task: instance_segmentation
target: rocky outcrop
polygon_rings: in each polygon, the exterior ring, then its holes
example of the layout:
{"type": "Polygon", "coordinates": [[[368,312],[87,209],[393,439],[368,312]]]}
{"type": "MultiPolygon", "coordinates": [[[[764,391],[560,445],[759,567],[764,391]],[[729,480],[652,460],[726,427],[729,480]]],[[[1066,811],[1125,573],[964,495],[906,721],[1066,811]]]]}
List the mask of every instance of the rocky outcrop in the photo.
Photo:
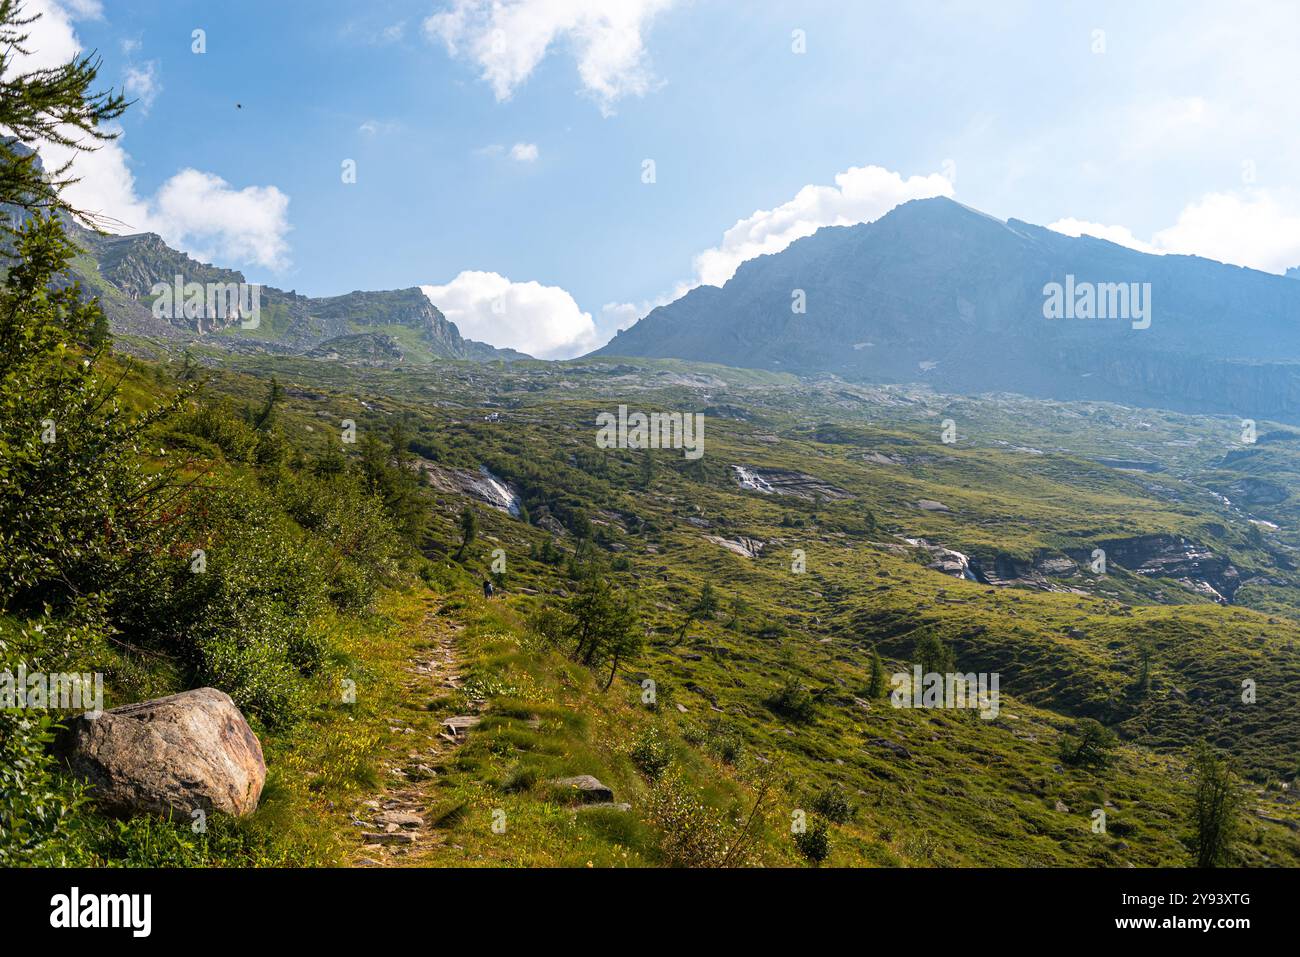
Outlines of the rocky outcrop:
{"type": "Polygon", "coordinates": [[[369,364],[381,363],[388,364],[401,362],[405,358],[405,354],[399,342],[390,335],[360,333],[350,335],[340,336],[327,340],[306,353],[308,358],[332,361],[349,360],[369,364]]]}
{"type": "Polygon", "coordinates": [[[520,496],[513,486],[492,474],[486,467],[481,467],[477,473],[466,470],[443,467],[421,458],[415,465],[424,475],[427,482],[435,488],[446,493],[465,495],[483,502],[514,517],[520,517],[522,513],[520,496]]]}
{"type": "Polygon", "coordinates": [[[1285,487],[1277,483],[1247,476],[1234,482],[1226,488],[1226,494],[1233,501],[1249,506],[1269,506],[1279,504],[1289,498],[1289,492],[1285,487]]]}
{"type": "Polygon", "coordinates": [[[936,500],[922,499],[915,502],[915,507],[924,511],[951,512],[951,508],[945,504],[936,500]]]}
{"type": "Polygon", "coordinates": [[[923,551],[927,557],[927,568],[955,577],[975,581],[983,580],[973,572],[969,557],[962,553],[942,546],[932,545],[924,539],[915,539],[905,538],[908,544],[923,551]]]}
{"type": "Polygon", "coordinates": [[[766,546],[765,542],[751,538],[743,537],[731,540],[717,536],[707,535],[707,540],[746,558],[756,558],[766,546]]]}
{"type": "Polygon", "coordinates": [[[742,465],[732,465],[733,475],[742,489],[768,494],[788,495],[810,500],[818,499],[831,500],[852,498],[850,492],[807,474],[785,470],[742,465]]]}
{"type": "Polygon", "coordinates": [[[195,810],[218,811],[239,817],[256,809],[266,776],[266,766],[259,741],[230,697],[217,689],[203,688],[117,708],[94,717],[84,716],[73,721],[59,748],[71,772],[91,785],[93,797],[102,809],[112,814],[173,813],[189,818],[195,810]]]}
{"type": "Polygon", "coordinates": [[[1098,546],[1106,552],[1107,561],[1137,575],[1172,579],[1223,602],[1230,602],[1241,583],[1240,573],[1226,557],[1218,555],[1204,545],[1179,536],[1154,534],[1129,538],[1101,541],[1098,546]]]}
{"type": "MultiPolygon", "coordinates": [[[[1096,545],[1105,551],[1108,564],[1140,576],[1175,580],[1187,588],[1221,603],[1230,603],[1243,582],[1240,573],[1227,558],[1196,542],[1181,537],[1165,535],[1149,535],[1101,541],[1096,545]]],[[[1087,591],[1066,580],[1079,579],[1081,584],[1088,583],[1080,574],[1092,560],[1092,550],[1078,550],[1065,554],[1043,551],[1030,560],[1002,554],[991,557],[968,556],[958,551],[920,539],[903,538],[910,547],[922,550],[927,567],[945,574],[998,587],[1026,587],[1046,591],[1065,592],[1087,595],[1087,591]]],[[[900,547],[874,543],[896,551],[900,547]]]]}
{"type": "Polygon", "coordinates": [[[1000,587],[1027,587],[1045,591],[1062,591],[1087,594],[1080,589],[1060,583],[1054,579],[1069,578],[1079,575],[1079,566],[1069,557],[1044,552],[1038,554],[1031,561],[1002,554],[989,559],[972,560],[972,567],[978,579],[988,584],[1000,587]]]}

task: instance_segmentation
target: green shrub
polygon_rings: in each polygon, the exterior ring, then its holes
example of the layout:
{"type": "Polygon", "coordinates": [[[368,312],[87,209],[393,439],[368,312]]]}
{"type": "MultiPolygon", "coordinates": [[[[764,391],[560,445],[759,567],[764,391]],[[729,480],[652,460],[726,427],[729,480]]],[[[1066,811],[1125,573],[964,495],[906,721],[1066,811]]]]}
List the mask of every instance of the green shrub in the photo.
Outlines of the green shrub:
{"type": "Polygon", "coordinates": [[[739,759],[744,747],[744,737],[736,728],[718,719],[712,719],[702,728],[690,728],[683,734],[689,744],[705,747],[726,764],[735,764],[739,759]]]}
{"type": "Polygon", "coordinates": [[[660,834],[659,850],[665,865],[677,867],[714,867],[722,865],[727,856],[733,829],[723,812],[705,803],[678,773],[669,773],[662,776],[651,791],[647,817],[660,834]]]}
{"type": "Polygon", "coordinates": [[[329,599],[342,612],[370,611],[378,590],[394,577],[401,548],[397,533],[381,501],[363,490],[348,477],[339,475],[327,478],[299,475],[278,484],[275,491],[282,497],[284,510],[304,529],[312,533],[311,546],[318,554],[326,579],[329,599]]]}
{"type": "MultiPolygon", "coordinates": [[[[65,866],[77,864],[79,833],[74,825],[85,798],[83,787],[59,773],[58,761],[49,751],[59,729],[59,712],[0,707],[0,867],[19,865],[65,866]]],[[[66,619],[44,617],[23,624],[0,614],[0,671],[15,675],[21,665],[30,672],[83,672],[85,659],[101,651],[103,624],[96,609],[83,603],[78,603],[66,619]]]]}
{"type": "Polygon", "coordinates": [[[813,797],[811,804],[813,810],[826,819],[837,824],[844,824],[852,818],[854,810],[846,792],[839,786],[833,784],[813,797]]]}
{"type": "Polygon", "coordinates": [[[139,562],[136,575],[113,590],[113,618],[135,623],[134,641],[173,656],[189,669],[192,683],[210,685],[230,694],[237,704],[272,724],[289,723],[301,716],[308,696],[304,679],[318,671],[328,652],[325,634],[318,624],[327,607],[328,587],[320,553],[278,508],[276,500],[252,484],[230,483],[226,488],[205,490],[203,497],[184,517],[183,532],[202,551],[201,564],[187,551],[179,558],[164,554],[139,562]]]}
{"type": "Polygon", "coordinates": [[[529,618],[527,624],[528,631],[550,645],[559,647],[571,633],[574,625],[573,619],[561,609],[549,605],[540,609],[529,618]]]}
{"type": "Polygon", "coordinates": [[[778,715],[799,723],[805,723],[811,721],[815,715],[814,704],[811,692],[794,677],[787,679],[779,689],[763,701],[764,705],[778,715]]]}
{"type": "Polygon", "coordinates": [[[0,611],[38,611],[47,605],[57,609],[80,595],[93,594],[114,581],[141,553],[167,546],[175,523],[164,504],[172,478],[167,471],[147,468],[140,450],[150,429],[171,410],[164,403],[145,416],[131,417],[120,405],[117,387],[100,381],[98,354],[83,354],[73,347],[102,316],[97,304],[82,302],[78,287],[49,288],[55,276],[63,273],[73,252],[56,219],[29,218],[17,242],[20,260],[11,266],[0,289],[0,456],[0,611]]]}
{"type": "Polygon", "coordinates": [[[70,836],[67,832],[68,821],[85,800],[82,790],[57,774],[57,761],[47,752],[56,732],[55,719],[47,713],[0,710],[0,866],[31,865],[60,865],[66,863],[65,850],[70,836]]]}
{"type": "Polygon", "coordinates": [[[827,823],[819,818],[815,818],[810,821],[805,829],[794,834],[794,842],[801,855],[812,864],[819,865],[826,860],[830,852],[830,843],[827,823]]]}
{"type": "Polygon", "coordinates": [[[639,770],[651,780],[658,780],[671,764],[673,759],[672,749],[658,728],[653,725],[637,737],[629,753],[630,758],[639,770]]]}
{"type": "Polygon", "coordinates": [[[206,400],[193,404],[176,417],[169,438],[175,443],[202,450],[204,446],[187,441],[191,437],[199,439],[209,447],[216,447],[228,461],[250,464],[257,461],[261,434],[247,422],[245,416],[228,402],[221,400],[206,400]]]}
{"type": "Polygon", "coordinates": [[[1105,768],[1111,763],[1112,753],[1119,743],[1115,733],[1092,718],[1084,718],[1075,722],[1068,734],[1062,738],[1058,752],[1063,763],[1080,767],[1105,768]]]}

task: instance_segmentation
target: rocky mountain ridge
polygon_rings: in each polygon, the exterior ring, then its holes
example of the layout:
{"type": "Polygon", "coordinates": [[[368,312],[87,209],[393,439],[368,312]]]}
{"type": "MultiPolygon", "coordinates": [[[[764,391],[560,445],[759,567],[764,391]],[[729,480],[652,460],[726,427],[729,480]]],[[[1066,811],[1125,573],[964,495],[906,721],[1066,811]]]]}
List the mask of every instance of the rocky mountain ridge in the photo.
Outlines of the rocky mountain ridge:
{"type": "Polygon", "coordinates": [[[966,395],[997,391],[1064,400],[1097,399],[1139,406],[1297,420],[1300,396],[1300,287],[1283,277],[1187,255],[1150,256],[1097,238],[1067,236],[1013,218],[1005,222],[943,198],[909,201],[871,224],[823,228],[780,252],[746,261],[723,287],[699,286],[620,333],[595,355],[676,358],[809,375],[831,373],[856,382],[930,384],[935,390],[966,395]],[[1066,299],[1053,319],[1049,292],[1066,299]]]}

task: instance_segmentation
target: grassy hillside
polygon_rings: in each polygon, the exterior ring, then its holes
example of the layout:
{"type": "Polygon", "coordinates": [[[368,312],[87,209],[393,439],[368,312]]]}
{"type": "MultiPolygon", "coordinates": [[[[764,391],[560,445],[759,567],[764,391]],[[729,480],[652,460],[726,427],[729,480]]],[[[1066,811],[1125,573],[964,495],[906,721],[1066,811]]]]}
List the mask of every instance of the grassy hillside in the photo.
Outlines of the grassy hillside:
{"type": "MultiPolygon", "coordinates": [[[[1205,740],[1234,755],[1251,788],[1237,859],[1251,865],[1300,863],[1300,810],[1282,784],[1296,777],[1297,634],[1284,536],[1262,536],[1204,491],[1196,459],[1171,462],[1159,478],[1098,463],[1092,448],[1013,449],[992,425],[963,426],[954,445],[940,441],[941,398],[890,393],[841,404],[829,384],[676,362],[483,365],[448,363],[420,372],[257,357],[241,371],[209,371],[174,360],[125,369],[121,402],[138,413],[206,381],[153,429],[145,469],[178,466],[204,500],[230,503],[203,518],[215,557],[277,584],[220,593],[274,622],[296,600],[309,610],[285,644],[211,645],[147,623],[186,606],[122,601],[81,662],[107,673],[110,705],[210,682],[234,694],[263,740],[272,774],[260,810],[195,835],[185,822],[107,821],[82,804],[38,859],[118,864],[310,864],[374,862],[428,865],[875,865],[1142,866],[1188,862],[1189,749],[1205,740]],[[1154,535],[1192,538],[1283,597],[1264,610],[1213,601],[1193,583],[1137,573],[1118,564],[1096,575],[1085,558],[1096,544],[1154,535]],[[547,634],[544,615],[568,608],[593,569],[636,609],[645,641],[632,659],[589,669],[547,634]],[[962,672],[998,672],[1002,699],[993,721],[967,711],[895,708],[872,680],[873,651],[887,676],[909,668],[936,637],[962,672]],[[705,457],[595,447],[595,416],[620,405],[705,412],[705,457]],[[365,844],[372,806],[399,791],[430,825],[429,839],[409,849],[365,844]],[[1038,578],[994,585],[939,571],[920,540],[960,551],[987,570],[1079,555],[1038,578]],[[1121,740],[1108,767],[1073,766],[1060,752],[1084,716],[1114,729],[1121,740]],[[457,679],[444,687],[410,671],[437,642],[455,637],[457,679]],[[614,791],[614,806],[582,809],[556,779],[590,773],[614,791]],[[739,485],[733,465],[800,475],[790,494],[763,494],[739,485]],[[489,504],[470,483],[484,469],[519,496],[518,518],[489,504]],[[444,719],[472,713],[482,721],[453,745],[438,738],[444,719]],[[261,422],[273,374],[283,392],[261,422]],[[462,544],[465,510],[475,515],[476,538],[462,544]],[[1242,680],[1256,682],[1256,703],[1241,702],[1242,680]],[[1106,812],[1106,833],[1093,832],[1094,810],[1106,812]]],[[[961,422],[1005,421],[1004,399],[961,405],[961,422]]]]}
{"type": "MultiPolygon", "coordinates": [[[[400,419],[418,456],[439,467],[471,471],[483,466],[520,489],[531,524],[479,503],[480,541],[464,555],[456,547],[463,495],[430,492],[431,530],[422,547],[453,596],[443,609],[461,623],[490,716],[436,778],[450,808],[464,807],[435,861],[581,863],[598,849],[633,862],[665,860],[656,781],[632,757],[667,749],[687,791],[718,811],[719,845],[760,807],[747,839],[756,861],[800,861],[788,828],[789,816],[832,788],[856,807],[851,819],[833,826],[834,863],[1180,863],[1187,748],[1204,738],[1238,755],[1267,817],[1295,821],[1296,813],[1276,782],[1294,778],[1295,628],[1293,620],[1211,602],[1175,581],[1155,582],[1115,567],[1104,579],[1083,569],[1066,581],[1083,593],[986,586],[933,571],[898,535],[1014,558],[1127,536],[1159,533],[1203,537],[1247,568],[1275,569],[1275,551],[1257,547],[1222,514],[1153,497],[1140,478],[1069,453],[1041,455],[945,446],[909,423],[854,423],[852,441],[807,420],[789,400],[783,413],[711,380],[687,401],[730,408],[710,418],[704,465],[660,451],[647,481],[639,452],[593,451],[594,415],[612,403],[591,398],[609,372],[539,367],[538,377],[472,375],[483,399],[471,405],[456,367],[417,381],[368,370],[315,379],[307,363],[285,371],[286,409],[308,448],[329,444],[334,422],[356,415],[359,429],[383,429],[400,419]],[[610,688],[529,631],[528,620],[572,591],[569,557],[588,547],[604,555],[610,577],[636,595],[651,635],[644,651],[610,688]],[[912,662],[919,638],[933,633],[950,645],[962,670],[1000,672],[1003,711],[995,722],[941,711],[897,710],[866,695],[873,646],[891,672],[912,662]],[[1057,754],[1062,736],[1078,716],[1096,717],[1119,732],[1124,742],[1114,767],[1102,773],[1065,767],[1057,754]],[[746,492],[731,477],[737,463],[806,472],[851,494],[832,503],[746,492]],[[634,810],[567,813],[547,781],[577,773],[594,773],[634,810]],[[810,714],[793,721],[769,704],[792,677],[809,694],[810,714]],[[503,595],[486,606],[475,591],[498,546],[507,558],[503,595]],[[707,581],[721,603],[713,617],[680,624],[707,581]],[[490,829],[492,809],[531,823],[507,841],[490,829]],[[765,542],[757,558],[742,557],[710,539],[765,542]],[[1110,837],[1092,834],[1089,814],[1109,801],[1110,837]],[[883,450],[909,464],[891,467],[857,458],[861,449],[883,450]],[[1244,677],[1262,689],[1253,705],[1239,701],[1244,677]],[[655,681],[658,707],[643,705],[641,681],[655,681]],[[806,573],[790,571],[795,548],[806,553],[806,573]],[[922,498],[943,502],[952,512],[918,510],[922,498]],[[980,840],[993,824],[1007,841],[980,840]]],[[[682,408],[678,376],[716,373],[679,368],[661,389],[662,367],[625,375],[617,401],[682,408]]],[[[1244,852],[1253,863],[1293,860],[1297,843],[1288,826],[1255,822],[1244,852]]],[[[466,699],[430,700],[434,718],[465,712],[466,699]]],[[[239,391],[241,379],[220,377],[212,388],[239,391]]]]}

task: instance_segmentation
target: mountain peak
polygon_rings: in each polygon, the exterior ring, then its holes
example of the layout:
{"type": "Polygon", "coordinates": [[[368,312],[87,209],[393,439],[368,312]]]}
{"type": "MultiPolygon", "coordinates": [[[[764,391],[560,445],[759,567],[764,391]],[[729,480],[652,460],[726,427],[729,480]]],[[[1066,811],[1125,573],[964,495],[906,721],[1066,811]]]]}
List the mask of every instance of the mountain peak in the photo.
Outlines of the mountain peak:
{"type": "Polygon", "coordinates": [[[987,213],[966,205],[946,196],[934,196],[908,200],[891,210],[886,216],[917,214],[947,217],[958,219],[969,217],[1004,225],[1005,222],[987,213]]]}
{"type": "Polygon", "coordinates": [[[746,261],[726,285],[705,295],[699,290],[654,311],[597,352],[604,355],[675,358],[812,375],[831,373],[850,380],[891,383],[921,382],[948,393],[1003,391],[1062,399],[1099,399],[1198,411],[1236,413],[1233,395],[1249,394],[1255,414],[1294,418],[1292,395],[1300,389],[1300,286],[1268,274],[1187,256],[1154,256],[1091,237],[1072,237],[1016,219],[1003,221],[944,196],[904,202],[871,224],[822,229],[779,252],[746,261]],[[1117,313],[1104,319],[1049,320],[1044,314],[1045,290],[1054,283],[1073,288],[1104,287],[1109,298],[1091,300],[1117,313]]]}

